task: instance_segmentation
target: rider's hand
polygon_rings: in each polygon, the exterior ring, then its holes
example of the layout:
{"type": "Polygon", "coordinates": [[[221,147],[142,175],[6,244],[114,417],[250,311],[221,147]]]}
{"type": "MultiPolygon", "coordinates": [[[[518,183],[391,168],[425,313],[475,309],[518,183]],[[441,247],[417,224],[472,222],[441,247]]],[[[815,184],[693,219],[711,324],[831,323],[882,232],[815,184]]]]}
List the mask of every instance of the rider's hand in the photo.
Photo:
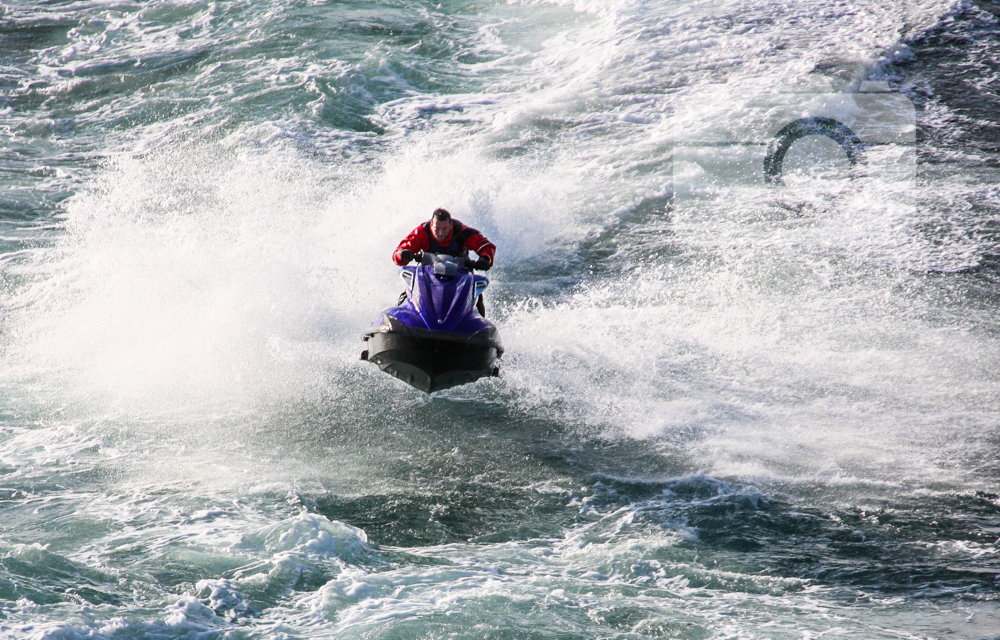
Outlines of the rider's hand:
{"type": "Polygon", "coordinates": [[[408,249],[404,249],[400,251],[400,257],[402,261],[406,264],[410,263],[413,259],[414,255],[412,251],[408,249]]]}
{"type": "Polygon", "coordinates": [[[492,265],[490,259],[486,256],[479,256],[477,260],[474,265],[474,268],[481,271],[486,271],[490,269],[492,265]]]}

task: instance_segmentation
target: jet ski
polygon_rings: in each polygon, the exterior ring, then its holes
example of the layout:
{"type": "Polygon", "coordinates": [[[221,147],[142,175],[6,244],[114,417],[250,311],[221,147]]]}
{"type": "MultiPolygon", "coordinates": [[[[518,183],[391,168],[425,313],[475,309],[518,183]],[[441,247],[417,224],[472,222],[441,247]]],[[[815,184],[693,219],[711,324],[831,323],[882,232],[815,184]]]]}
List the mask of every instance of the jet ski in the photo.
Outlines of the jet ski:
{"type": "Polygon", "coordinates": [[[429,393],[476,381],[482,377],[498,375],[497,361],[504,351],[495,325],[477,311],[476,300],[489,284],[488,278],[472,273],[472,263],[465,258],[441,254],[424,253],[418,255],[420,266],[402,266],[399,273],[406,285],[405,301],[401,300],[398,306],[386,309],[364,333],[362,339],[367,342],[368,349],[362,352],[361,358],[377,365],[384,371],[420,390],[429,393]]]}

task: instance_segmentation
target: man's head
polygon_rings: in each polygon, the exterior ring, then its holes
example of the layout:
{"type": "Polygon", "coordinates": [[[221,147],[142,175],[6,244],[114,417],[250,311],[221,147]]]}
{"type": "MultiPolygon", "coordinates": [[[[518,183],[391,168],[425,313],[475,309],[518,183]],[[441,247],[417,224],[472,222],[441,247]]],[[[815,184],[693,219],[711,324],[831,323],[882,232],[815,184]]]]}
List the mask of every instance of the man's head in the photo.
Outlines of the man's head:
{"type": "Polygon", "coordinates": [[[433,212],[430,223],[430,229],[432,234],[437,242],[442,243],[448,239],[452,232],[453,226],[451,215],[448,211],[442,208],[438,208],[433,212]]]}

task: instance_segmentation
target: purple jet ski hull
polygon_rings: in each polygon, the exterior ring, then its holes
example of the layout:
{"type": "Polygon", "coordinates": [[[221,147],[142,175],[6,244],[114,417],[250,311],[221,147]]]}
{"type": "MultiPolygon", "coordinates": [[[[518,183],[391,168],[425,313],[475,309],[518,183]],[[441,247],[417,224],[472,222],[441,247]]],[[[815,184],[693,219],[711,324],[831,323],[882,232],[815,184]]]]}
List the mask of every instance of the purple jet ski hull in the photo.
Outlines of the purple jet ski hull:
{"type": "Polygon", "coordinates": [[[464,260],[455,268],[454,258],[446,258],[451,264],[445,269],[435,255],[419,267],[403,267],[400,272],[408,286],[405,303],[384,311],[362,336],[369,346],[361,357],[379,366],[381,370],[424,392],[429,393],[476,381],[481,378],[498,374],[497,361],[504,353],[496,327],[476,310],[475,301],[488,282],[486,278],[471,273],[464,268],[464,260]]]}

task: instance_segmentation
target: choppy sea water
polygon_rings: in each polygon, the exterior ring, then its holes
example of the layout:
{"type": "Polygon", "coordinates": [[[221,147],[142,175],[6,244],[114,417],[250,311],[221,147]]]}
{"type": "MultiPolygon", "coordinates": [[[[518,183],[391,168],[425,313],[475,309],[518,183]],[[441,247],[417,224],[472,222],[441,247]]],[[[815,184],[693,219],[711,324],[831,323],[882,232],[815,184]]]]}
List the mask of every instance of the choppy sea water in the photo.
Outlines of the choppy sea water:
{"type": "Polygon", "coordinates": [[[114,1],[4,3],[0,33],[0,638],[84,638],[1000,638],[1000,319],[1000,130],[997,118],[1000,4],[947,1],[497,2],[114,1]],[[361,331],[400,291],[389,255],[400,238],[439,205],[486,233],[500,247],[486,302],[507,347],[500,377],[426,397],[358,360],[361,331]],[[674,164],[679,137],[752,125],[746,105],[768,100],[805,79],[845,93],[863,79],[883,83],[914,105],[916,142],[872,151],[914,163],[915,175],[853,174],[802,141],[781,187],[710,184],[674,164]],[[684,200],[677,176],[713,198],[684,200]]]}

